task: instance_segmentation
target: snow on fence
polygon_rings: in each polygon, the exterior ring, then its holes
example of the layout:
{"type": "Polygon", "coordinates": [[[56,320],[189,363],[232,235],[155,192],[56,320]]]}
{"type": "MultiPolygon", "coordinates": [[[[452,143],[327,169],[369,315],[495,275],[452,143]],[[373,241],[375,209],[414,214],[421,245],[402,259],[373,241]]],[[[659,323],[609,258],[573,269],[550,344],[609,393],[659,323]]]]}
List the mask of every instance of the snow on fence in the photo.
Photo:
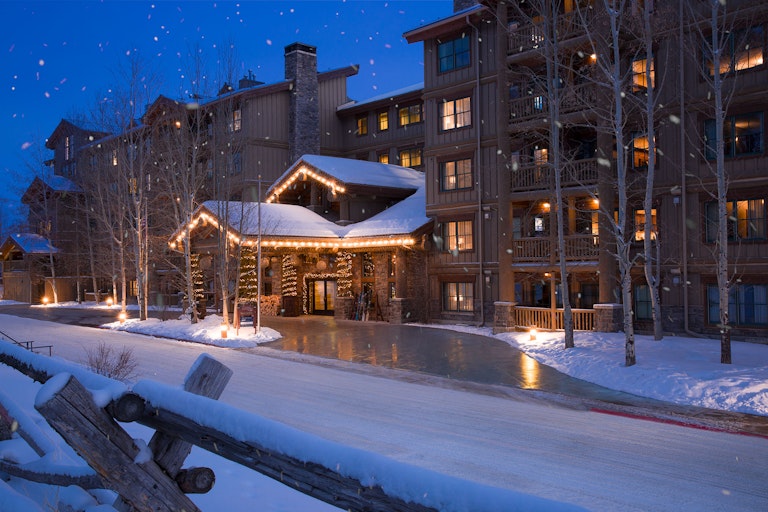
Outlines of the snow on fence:
{"type": "MultiPolygon", "coordinates": [[[[207,492],[214,484],[215,476],[210,468],[181,469],[193,444],[271,477],[296,490],[347,511],[435,511],[582,510],[574,506],[454,478],[320,438],[217,401],[233,372],[206,354],[201,355],[190,370],[181,389],[143,380],[129,390],[121,383],[94,374],[73,363],[28,352],[13,344],[0,343],[0,361],[45,384],[37,395],[35,408],[89,466],[75,463],[58,471],[45,464],[46,472],[36,471],[34,464],[21,467],[9,461],[0,461],[0,471],[28,480],[57,485],[78,485],[84,488],[106,488],[115,491],[128,509],[136,511],[198,511],[186,494],[207,492]],[[132,439],[117,422],[135,421],[156,430],[148,447],[132,439]]],[[[28,422],[11,417],[23,415],[8,404],[0,412],[0,422],[17,421],[41,458],[51,450],[28,422]]],[[[0,502],[7,499],[24,500],[0,488],[0,502]]]]}

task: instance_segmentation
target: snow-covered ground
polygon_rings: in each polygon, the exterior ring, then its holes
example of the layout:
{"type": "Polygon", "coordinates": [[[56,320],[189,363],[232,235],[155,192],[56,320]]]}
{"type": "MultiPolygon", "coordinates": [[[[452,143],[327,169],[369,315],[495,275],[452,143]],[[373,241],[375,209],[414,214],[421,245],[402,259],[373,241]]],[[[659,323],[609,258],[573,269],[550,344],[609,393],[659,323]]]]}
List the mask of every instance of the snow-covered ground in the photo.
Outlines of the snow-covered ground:
{"type": "MultiPolygon", "coordinates": [[[[768,493],[760,476],[768,455],[767,439],[704,431],[560,408],[524,398],[489,396],[389,379],[263,357],[214,346],[221,344],[220,319],[210,316],[205,324],[192,327],[187,320],[114,323],[109,328],[135,331],[147,328],[156,336],[203,341],[207,346],[57,324],[0,315],[0,330],[16,333],[34,330],[37,339],[56,339],[55,355],[72,360],[82,359],[83,348],[100,342],[123,343],[135,350],[145,376],[177,387],[198,353],[207,352],[235,370],[235,376],[220,401],[252,414],[257,413],[306,434],[305,444],[327,447],[326,454],[352,449],[358,460],[367,461],[365,453],[379,453],[394,460],[379,467],[382,481],[401,472],[403,463],[445,475],[441,485],[453,490],[456,505],[473,492],[484,495],[483,510],[504,510],[515,498],[523,511],[538,509],[533,495],[593,510],[768,510],[768,493]],[[477,491],[487,484],[497,490],[477,491]]],[[[663,400],[768,415],[768,346],[734,342],[732,365],[720,365],[718,341],[669,337],[659,342],[640,336],[637,341],[638,364],[630,369],[623,366],[623,340],[620,335],[578,334],[575,349],[563,351],[558,333],[539,333],[535,341],[526,334],[507,334],[498,336],[539,360],[574,376],[610,387],[663,400]]],[[[338,510],[310,499],[264,477],[196,448],[188,460],[189,465],[214,467],[218,483],[210,493],[192,498],[204,510],[338,510]]],[[[251,346],[277,335],[268,331],[257,338],[250,327],[226,335],[227,346],[251,346]]],[[[5,371],[0,375],[6,389],[20,389],[19,377],[5,371]]],[[[38,386],[26,383],[16,400],[33,399],[38,386]]],[[[127,425],[133,437],[149,437],[144,427],[127,425]]],[[[0,451],[21,457],[16,448],[0,445],[0,451]]],[[[458,504],[456,510],[480,510],[458,504]]],[[[431,488],[441,488],[439,476],[431,488]]]]}

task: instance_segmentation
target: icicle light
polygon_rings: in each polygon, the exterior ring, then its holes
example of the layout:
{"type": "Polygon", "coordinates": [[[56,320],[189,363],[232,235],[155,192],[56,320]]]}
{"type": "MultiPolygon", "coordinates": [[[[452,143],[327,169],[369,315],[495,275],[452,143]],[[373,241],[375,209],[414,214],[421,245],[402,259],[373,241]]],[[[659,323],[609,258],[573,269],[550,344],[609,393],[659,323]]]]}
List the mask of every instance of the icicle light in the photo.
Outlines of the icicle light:
{"type": "Polygon", "coordinates": [[[277,200],[281,194],[303,176],[311,178],[329,188],[334,196],[337,193],[344,193],[346,189],[336,181],[314,171],[306,167],[302,166],[297,169],[293,174],[286,178],[282,185],[276,188],[272,195],[266,200],[267,203],[271,203],[277,200]]]}

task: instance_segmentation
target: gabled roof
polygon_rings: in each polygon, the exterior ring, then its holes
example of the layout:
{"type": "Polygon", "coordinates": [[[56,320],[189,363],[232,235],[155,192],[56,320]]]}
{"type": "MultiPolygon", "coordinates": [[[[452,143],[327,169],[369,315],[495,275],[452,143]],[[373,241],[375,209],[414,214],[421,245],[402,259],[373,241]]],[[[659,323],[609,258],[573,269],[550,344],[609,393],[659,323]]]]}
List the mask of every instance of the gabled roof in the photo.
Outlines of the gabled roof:
{"type": "Polygon", "coordinates": [[[57,143],[60,138],[79,132],[93,136],[93,138],[101,138],[108,134],[105,132],[93,129],[81,127],[66,119],[62,119],[52,133],[47,139],[45,145],[49,149],[55,149],[57,143]]]}
{"type": "Polygon", "coordinates": [[[449,16],[415,29],[413,29],[403,34],[408,43],[412,43],[446,35],[459,30],[468,26],[468,18],[477,16],[482,12],[487,10],[486,6],[480,4],[476,4],[462,10],[455,12],[449,16]]]}
{"type": "Polygon", "coordinates": [[[50,175],[43,178],[39,177],[35,177],[23,194],[21,199],[23,204],[29,204],[33,195],[39,194],[40,189],[46,189],[58,195],[73,194],[81,193],[82,189],[76,184],[70,180],[60,175],[50,175]]]}
{"type": "Polygon", "coordinates": [[[58,249],[54,247],[48,239],[34,233],[16,233],[9,236],[0,248],[0,255],[6,255],[11,252],[16,248],[24,254],[48,254],[49,252],[58,253],[58,249]]]}
{"type": "Polygon", "coordinates": [[[313,179],[319,181],[326,186],[343,193],[351,186],[363,187],[368,188],[373,187],[415,191],[423,185],[424,179],[423,173],[404,167],[376,162],[334,157],[314,155],[303,155],[279,178],[269,188],[266,195],[268,203],[276,200],[283,191],[298,179],[313,179]]]}
{"type": "MultiPolygon", "coordinates": [[[[309,247],[335,247],[339,248],[373,246],[378,247],[412,245],[417,234],[433,222],[426,214],[425,190],[422,186],[415,194],[366,220],[346,226],[338,225],[301,206],[287,204],[261,203],[261,231],[262,243],[268,247],[290,247],[294,248],[309,247]]],[[[208,201],[199,207],[193,216],[193,230],[199,226],[209,224],[217,227],[227,208],[228,222],[226,229],[231,239],[250,245],[255,244],[259,234],[259,203],[208,201]]],[[[183,239],[184,233],[180,228],[173,236],[177,243],[183,239]]]]}

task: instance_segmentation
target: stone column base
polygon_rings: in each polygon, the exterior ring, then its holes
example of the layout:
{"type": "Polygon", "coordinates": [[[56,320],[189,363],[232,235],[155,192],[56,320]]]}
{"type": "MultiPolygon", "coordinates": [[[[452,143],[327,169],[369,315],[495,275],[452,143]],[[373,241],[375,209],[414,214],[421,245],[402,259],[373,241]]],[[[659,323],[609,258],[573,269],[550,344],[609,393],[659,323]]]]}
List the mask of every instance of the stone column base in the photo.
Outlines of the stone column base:
{"type": "Polygon", "coordinates": [[[355,297],[349,297],[336,297],[334,304],[334,318],[344,320],[354,319],[356,301],[355,297]]]}
{"type": "Polygon", "coordinates": [[[623,327],[623,308],[622,304],[596,304],[592,307],[595,311],[595,325],[594,330],[597,332],[620,332],[623,327]]]}
{"type": "Polygon", "coordinates": [[[423,321],[420,313],[415,307],[415,300],[408,298],[394,298],[390,300],[389,311],[390,313],[388,321],[393,324],[400,324],[423,321]]]}
{"type": "Polygon", "coordinates": [[[493,333],[495,334],[514,331],[516,327],[515,322],[515,317],[514,312],[516,304],[515,302],[500,302],[494,302],[494,314],[493,333]]]}

